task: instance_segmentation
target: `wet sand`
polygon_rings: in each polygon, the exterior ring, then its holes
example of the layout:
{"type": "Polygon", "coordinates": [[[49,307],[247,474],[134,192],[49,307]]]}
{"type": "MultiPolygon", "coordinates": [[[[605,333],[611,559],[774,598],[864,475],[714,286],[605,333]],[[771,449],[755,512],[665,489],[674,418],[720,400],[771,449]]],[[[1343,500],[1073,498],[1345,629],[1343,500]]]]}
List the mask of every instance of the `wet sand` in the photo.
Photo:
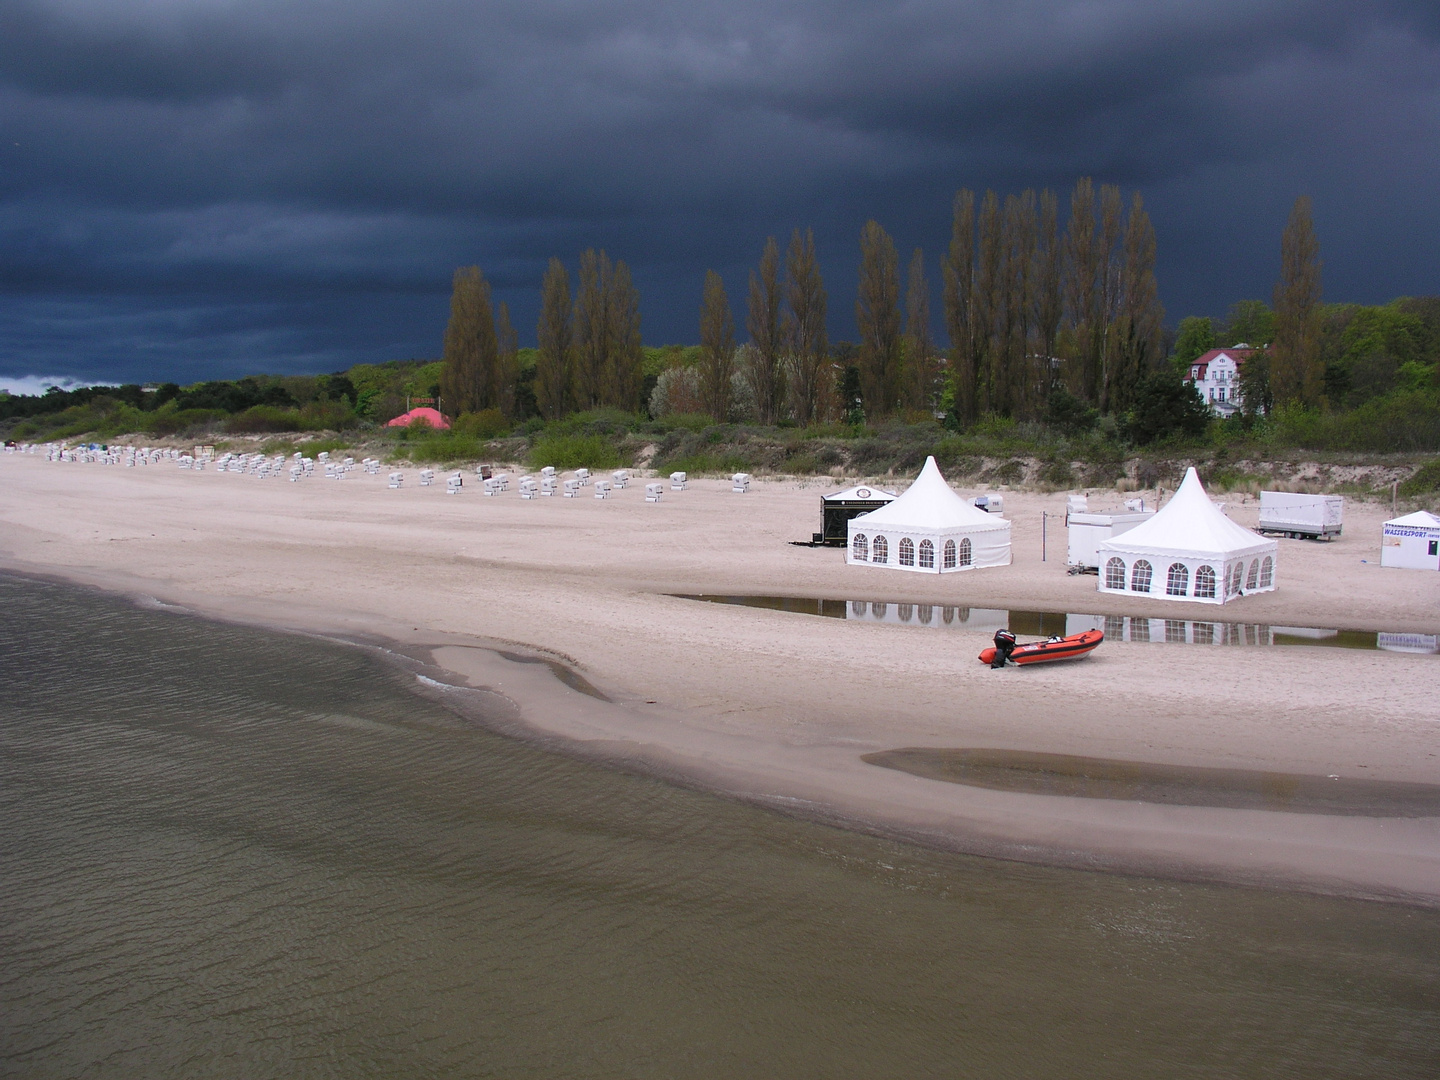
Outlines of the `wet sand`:
{"type": "MultiPolygon", "coordinates": [[[[940,577],[844,566],[842,551],[789,546],[819,528],[819,496],[832,482],[759,482],[744,496],[711,479],[648,506],[637,484],[608,500],[483,498],[475,487],[449,498],[440,486],[387,490],[382,476],[299,482],[152,466],[131,469],[0,456],[0,565],[56,576],[226,619],[376,643],[430,663],[428,678],[498,693],[513,703],[511,731],[533,740],[799,814],[953,849],[1031,861],[1253,883],[1440,905],[1440,819],[1188,805],[983,788],[867,764],[861,756],[904,748],[982,748],[1202,768],[1420,784],[1440,784],[1439,658],[1379,652],[1107,644],[1090,659],[1071,665],[993,672],[975,661],[985,637],[686,601],[669,593],[777,594],[1433,633],[1440,629],[1440,574],[1380,569],[1378,535],[1389,508],[1348,502],[1345,536],[1330,544],[1281,540],[1277,592],[1213,607],[1097,594],[1094,578],[1065,575],[1062,495],[1006,494],[1014,535],[1014,565],[940,577]],[[569,686],[552,668],[503,655],[546,658],[571,673],[569,686]],[[1049,561],[1040,561],[1041,512],[1048,512],[1049,561]]],[[[1254,522],[1254,503],[1230,509],[1242,525],[1254,522]]]]}

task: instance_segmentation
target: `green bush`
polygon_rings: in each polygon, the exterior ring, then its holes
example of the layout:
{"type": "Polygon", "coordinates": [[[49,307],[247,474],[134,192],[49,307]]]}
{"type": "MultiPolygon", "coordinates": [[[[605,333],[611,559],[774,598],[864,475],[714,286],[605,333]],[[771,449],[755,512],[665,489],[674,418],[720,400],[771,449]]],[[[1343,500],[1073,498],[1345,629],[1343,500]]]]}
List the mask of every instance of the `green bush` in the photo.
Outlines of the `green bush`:
{"type": "Polygon", "coordinates": [[[1408,479],[1400,484],[1398,490],[1399,494],[1407,498],[1415,498],[1440,490],[1440,459],[1434,459],[1424,464],[1408,479]]]}
{"type": "Polygon", "coordinates": [[[453,424],[452,429],[456,434],[469,436],[483,440],[489,440],[507,434],[513,429],[514,425],[499,409],[491,408],[482,411],[462,414],[453,424]]]}
{"type": "Polygon", "coordinates": [[[1440,450],[1440,394],[1427,389],[1395,392],[1369,400],[1351,411],[1330,413],[1296,407],[1277,407],[1268,427],[1266,440],[1273,445],[1299,447],[1312,450],[1381,453],[1428,451],[1440,450]]]}
{"type": "Polygon", "coordinates": [[[594,469],[615,468],[623,464],[619,451],[611,442],[599,435],[591,434],[558,434],[548,430],[534,442],[529,453],[529,463],[536,468],[551,466],[561,470],[582,467],[594,469]]]}
{"type": "Polygon", "coordinates": [[[224,429],[231,433],[259,433],[286,432],[302,430],[299,410],[269,405],[257,405],[233,416],[224,424],[224,429]]]}

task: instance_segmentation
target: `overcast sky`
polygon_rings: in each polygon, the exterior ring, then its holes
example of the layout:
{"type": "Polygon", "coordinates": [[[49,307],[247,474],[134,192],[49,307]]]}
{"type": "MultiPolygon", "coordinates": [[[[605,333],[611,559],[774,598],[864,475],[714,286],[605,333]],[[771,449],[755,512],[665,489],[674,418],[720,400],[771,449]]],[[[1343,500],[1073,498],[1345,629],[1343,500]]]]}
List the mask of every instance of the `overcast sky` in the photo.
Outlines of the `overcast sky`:
{"type": "Polygon", "coordinates": [[[689,0],[0,0],[0,374],[191,380],[261,371],[328,371],[359,361],[439,355],[453,268],[478,262],[512,310],[523,343],[533,344],[539,282],[546,260],[596,245],[630,264],[640,289],[646,343],[695,340],[704,270],[721,271],[741,319],[746,275],[768,236],[813,227],[830,295],[831,338],[853,337],[858,232],[872,215],[894,235],[904,255],[922,245],[936,289],[954,189],[1070,188],[1080,174],[1140,191],[1157,227],[1161,295],[1172,324],[1185,314],[1222,314],[1235,299],[1270,296],[1285,216],[1298,193],[1313,196],[1328,300],[1385,301],[1397,295],[1440,294],[1440,3],[1276,0],[941,0],[909,2],[689,0]]]}

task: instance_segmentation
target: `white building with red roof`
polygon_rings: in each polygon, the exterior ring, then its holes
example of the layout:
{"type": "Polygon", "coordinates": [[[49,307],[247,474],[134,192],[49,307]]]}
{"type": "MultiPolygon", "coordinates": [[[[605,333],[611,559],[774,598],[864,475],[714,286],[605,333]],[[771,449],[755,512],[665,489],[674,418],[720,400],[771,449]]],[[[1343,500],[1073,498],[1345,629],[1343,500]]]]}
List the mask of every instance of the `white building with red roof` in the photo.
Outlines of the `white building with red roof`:
{"type": "Polygon", "coordinates": [[[1229,417],[1239,410],[1243,403],[1240,381],[1240,373],[1245,361],[1257,350],[1243,344],[1232,347],[1210,350],[1195,359],[1191,364],[1187,381],[1192,382],[1213,412],[1222,417],[1229,417]]]}

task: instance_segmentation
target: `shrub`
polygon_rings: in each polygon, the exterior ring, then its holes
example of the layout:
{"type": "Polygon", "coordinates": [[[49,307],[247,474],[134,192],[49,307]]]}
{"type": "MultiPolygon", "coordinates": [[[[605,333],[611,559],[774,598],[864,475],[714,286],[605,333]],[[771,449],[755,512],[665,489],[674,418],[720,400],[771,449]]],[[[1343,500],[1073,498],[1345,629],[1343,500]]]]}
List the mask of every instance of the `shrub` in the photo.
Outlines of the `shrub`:
{"type": "Polygon", "coordinates": [[[1414,498],[1440,490],[1440,459],[1434,459],[1424,464],[1409,478],[1400,484],[1398,491],[1400,495],[1409,498],[1414,498]]]}
{"type": "Polygon", "coordinates": [[[298,410],[271,405],[256,405],[231,417],[224,425],[225,431],[233,433],[254,433],[287,432],[303,430],[298,410]]]}
{"type": "Polygon", "coordinates": [[[622,463],[619,451],[611,442],[598,435],[553,433],[548,430],[533,444],[528,458],[532,467],[552,466],[558,469],[570,469],[580,467],[598,469],[619,467],[622,463]]]}
{"type": "Polygon", "coordinates": [[[481,411],[462,414],[453,424],[452,429],[456,434],[469,436],[483,440],[489,440],[508,433],[513,429],[514,425],[499,409],[493,408],[481,411]]]}

